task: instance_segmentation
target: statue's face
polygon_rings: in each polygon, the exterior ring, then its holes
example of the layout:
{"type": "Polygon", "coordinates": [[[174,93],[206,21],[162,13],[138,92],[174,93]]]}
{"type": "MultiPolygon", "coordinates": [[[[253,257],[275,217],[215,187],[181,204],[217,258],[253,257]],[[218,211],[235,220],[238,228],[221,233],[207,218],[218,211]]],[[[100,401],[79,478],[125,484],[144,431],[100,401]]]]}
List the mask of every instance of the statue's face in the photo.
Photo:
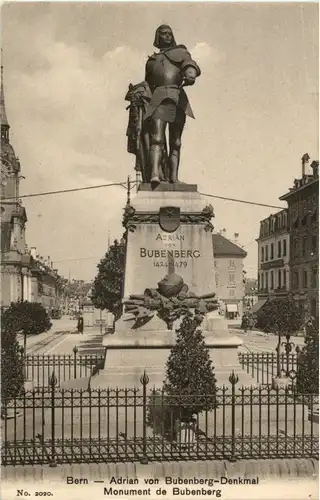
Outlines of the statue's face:
{"type": "Polygon", "coordinates": [[[165,26],[160,28],[159,31],[158,36],[159,34],[159,48],[164,48],[169,47],[172,45],[173,41],[173,34],[171,29],[169,26],[165,26]]]}

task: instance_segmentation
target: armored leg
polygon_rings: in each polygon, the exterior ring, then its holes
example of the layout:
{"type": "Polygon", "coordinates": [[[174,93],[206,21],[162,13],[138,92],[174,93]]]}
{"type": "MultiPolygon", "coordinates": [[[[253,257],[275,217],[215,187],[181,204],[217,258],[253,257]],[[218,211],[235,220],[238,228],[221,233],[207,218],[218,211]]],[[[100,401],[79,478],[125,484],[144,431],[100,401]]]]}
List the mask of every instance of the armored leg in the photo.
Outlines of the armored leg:
{"type": "Polygon", "coordinates": [[[170,182],[173,183],[179,182],[178,177],[178,173],[180,161],[181,138],[185,123],[185,118],[182,122],[170,124],[169,129],[169,139],[170,149],[169,162],[170,178],[170,182]]]}
{"type": "Polygon", "coordinates": [[[151,172],[151,178],[150,182],[153,184],[160,184],[160,169],[165,141],[165,134],[166,122],[162,121],[162,120],[158,118],[150,121],[150,150],[149,157],[151,172]]]}

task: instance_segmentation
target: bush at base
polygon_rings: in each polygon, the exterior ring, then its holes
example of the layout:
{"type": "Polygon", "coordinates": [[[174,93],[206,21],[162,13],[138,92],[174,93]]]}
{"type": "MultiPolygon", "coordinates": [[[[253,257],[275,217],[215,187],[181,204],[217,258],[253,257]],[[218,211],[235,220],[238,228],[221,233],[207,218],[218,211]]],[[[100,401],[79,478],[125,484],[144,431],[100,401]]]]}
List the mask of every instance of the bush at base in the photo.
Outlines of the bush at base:
{"type": "Polygon", "coordinates": [[[199,323],[197,319],[193,317],[191,313],[187,313],[177,331],[176,343],[172,348],[166,367],[166,377],[162,390],[152,392],[149,401],[147,421],[148,426],[152,428],[155,434],[159,434],[170,440],[175,440],[177,436],[177,429],[182,422],[192,422],[195,415],[217,408],[216,397],[216,381],[208,348],[205,345],[205,341],[202,332],[198,329],[199,323]]]}

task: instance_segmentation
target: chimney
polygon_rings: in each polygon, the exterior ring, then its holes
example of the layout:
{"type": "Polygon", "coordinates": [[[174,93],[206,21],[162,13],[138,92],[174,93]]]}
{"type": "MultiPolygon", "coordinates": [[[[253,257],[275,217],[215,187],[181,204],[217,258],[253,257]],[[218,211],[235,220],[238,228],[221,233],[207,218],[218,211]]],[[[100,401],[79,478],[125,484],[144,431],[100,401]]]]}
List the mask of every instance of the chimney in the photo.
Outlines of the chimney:
{"type": "Polygon", "coordinates": [[[37,258],[36,249],[36,247],[31,247],[30,252],[31,250],[31,256],[35,259],[37,258]]]}
{"type": "Polygon", "coordinates": [[[234,243],[237,244],[238,244],[239,234],[240,233],[234,233],[234,243]]]}
{"type": "Polygon", "coordinates": [[[304,177],[306,173],[306,168],[310,159],[310,158],[308,154],[309,153],[305,153],[302,158],[301,160],[302,162],[302,177],[304,177]]]}
{"type": "Polygon", "coordinates": [[[313,171],[313,175],[314,177],[318,177],[319,163],[319,161],[314,161],[311,163],[311,167],[313,171]]]}

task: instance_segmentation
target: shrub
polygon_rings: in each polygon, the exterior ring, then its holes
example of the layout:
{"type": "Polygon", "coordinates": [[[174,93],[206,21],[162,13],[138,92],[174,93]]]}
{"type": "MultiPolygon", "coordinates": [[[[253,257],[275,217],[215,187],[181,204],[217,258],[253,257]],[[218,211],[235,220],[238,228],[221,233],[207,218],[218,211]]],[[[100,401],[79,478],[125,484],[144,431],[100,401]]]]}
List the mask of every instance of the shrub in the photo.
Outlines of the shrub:
{"type": "Polygon", "coordinates": [[[175,426],[177,418],[173,407],[170,406],[170,402],[168,398],[163,391],[154,389],[151,394],[149,398],[147,413],[147,425],[152,428],[155,435],[159,435],[171,441],[176,439],[176,428],[175,426]]]}
{"type": "Polygon", "coordinates": [[[206,410],[208,411],[216,408],[216,381],[208,348],[205,345],[205,341],[201,331],[198,327],[199,322],[189,311],[183,319],[177,333],[176,344],[172,347],[171,352],[166,365],[166,377],[163,388],[170,406],[173,409],[175,416],[181,420],[191,420],[193,415],[198,414],[206,410]]]}
{"type": "Polygon", "coordinates": [[[298,353],[297,366],[297,372],[296,387],[298,393],[305,394],[319,394],[319,327],[311,322],[309,322],[306,326],[305,344],[300,353],[298,353]]]}
{"type": "Polygon", "coordinates": [[[16,338],[16,330],[13,328],[8,320],[3,321],[3,310],[1,316],[2,320],[1,327],[1,389],[2,415],[5,411],[7,404],[12,398],[20,395],[23,389],[24,383],[24,363],[20,348],[16,338]]]}

